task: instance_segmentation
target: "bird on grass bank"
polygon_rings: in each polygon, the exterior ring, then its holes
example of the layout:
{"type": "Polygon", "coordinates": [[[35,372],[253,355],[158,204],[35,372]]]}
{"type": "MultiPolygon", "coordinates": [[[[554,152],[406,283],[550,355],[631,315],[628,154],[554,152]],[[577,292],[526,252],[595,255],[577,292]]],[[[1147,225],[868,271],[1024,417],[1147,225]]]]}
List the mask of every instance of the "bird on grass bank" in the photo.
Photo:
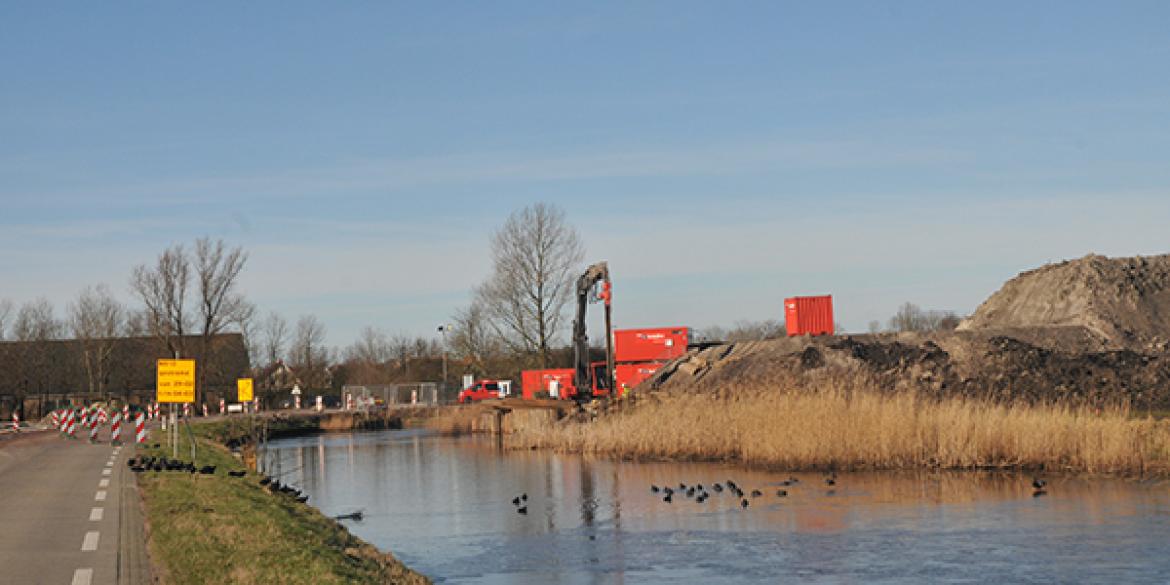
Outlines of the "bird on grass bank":
{"type": "Polygon", "coordinates": [[[1046,487],[1049,483],[1045,480],[1037,477],[1033,479],[1032,484],[1031,484],[1034,490],[1032,495],[1034,498],[1043,496],[1047,494],[1046,487]]]}

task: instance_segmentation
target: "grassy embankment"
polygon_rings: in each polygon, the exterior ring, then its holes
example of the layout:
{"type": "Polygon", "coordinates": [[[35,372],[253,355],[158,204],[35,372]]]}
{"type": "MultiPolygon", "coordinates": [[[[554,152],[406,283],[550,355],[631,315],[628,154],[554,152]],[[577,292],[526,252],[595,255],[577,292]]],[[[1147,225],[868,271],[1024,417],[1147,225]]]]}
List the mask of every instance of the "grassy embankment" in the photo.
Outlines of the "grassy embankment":
{"type": "MultiPolygon", "coordinates": [[[[212,437],[226,436],[235,432],[224,424],[193,425],[198,441],[198,465],[216,465],[214,476],[176,472],[144,472],[138,476],[146,508],[151,558],[161,582],[179,584],[232,583],[246,584],[397,583],[430,583],[426,578],[413,572],[389,555],[381,553],[311,507],[286,496],[271,493],[257,484],[260,476],[251,472],[240,478],[227,476],[227,470],[244,470],[244,465],[212,437]]],[[[171,454],[164,441],[162,448],[139,451],[154,456],[171,454]]],[[[190,457],[189,444],[185,437],[179,448],[182,460],[190,457]]]]}
{"type": "Polygon", "coordinates": [[[1170,421],[1134,417],[1125,406],[1102,410],[1061,404],[1006,404],[971,398],[931,398],[908,392],[878,392],[863,381],[812,381],[806,386],[767,384],[716,392],[690,391],[654,396],[590,423],[560,423],[514,437],[515,446],[595,453],[622,458],[735,461],[750,465],[790,469],[1015,469],[1146,475],[1170,475],[1170,421]]]}

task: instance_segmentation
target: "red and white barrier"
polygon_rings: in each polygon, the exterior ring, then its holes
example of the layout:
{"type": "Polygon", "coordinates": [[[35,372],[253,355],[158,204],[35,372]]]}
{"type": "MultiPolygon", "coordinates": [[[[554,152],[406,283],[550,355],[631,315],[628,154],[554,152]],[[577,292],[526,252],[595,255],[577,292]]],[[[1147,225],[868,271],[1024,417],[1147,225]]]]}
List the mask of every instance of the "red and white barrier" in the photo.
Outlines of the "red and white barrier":
{"type": "Polygon", "coordinates": [[[65,432],[67,436],[71,437],[75,436],[76,422],[76,417],[77,413],[74,409],[70,409],[67,414],[66,428],[65,432]]]}
{"type": "Polygon", "coordinates": [[[13,426],[14,430],[19,431],[20,418],[18,412],[14,410],[12,414],[13,426]]]}
{"type": "Polygon", "coordinates": [[[97,420],[99,424],[106,424],[109,419],[107,411],[104,407],[99,407],[97,411],[97,420]]]}
{"type": "Polygon", "coordinates": [[[115,412],[111,427],[111,443],[116,444],[121,443],[121,427],[123,418],[121,412],[115,412]]]}
{"type": "Polygon", "coordinates": [[[159,416],[159,403],[153,403],[148,405],[149,416],[151,420],[156,420],[159,416]]]}
{"type": "Polygon", "coordinates": [[[56,429],[60,428],[59,412],[55,410],[51,412],[51,426],[56,429]]]}
{"type": "Polygon", "coordinates": [[[345,409],[348,411],[354,409],[354,403],[353,394],[347,392],[346,397],[346,402],[345,409]]]}
{"type": "Polygon", "coordinates": [[[183,403],[182,409],[183,417],[186,418],[190,418],[191,414],[191,403],[183,403]]]}
{"type": "Polygon", "coordinates": [[[99,421],[98,417],[95,413],[90,419],[90,433],[89,438],[90,442],[96,442],[98,433],[99,426],[99,421]]]}
{"type": "Polygon", "coordinates": [[[300,395],[295,395],[294,398],[294,408],[298,410],[301,409],[301,399],[300,395]]]}
{"type": "Polygon", "coordinates": [[[225,415],[226,413],[226,400],[221,398],[219,401],[219,414],[221,415],[225,415]]]}
{"type": "Polygon", "coordinates": [[[123,406],[122,413],[122,419],[127,425],[130,424],[130,406],[127,404],[123,406]]]}
{"type": "Polygon", "coordinates": [[[202,405],[202,413],[203,417],[207,417],[209,412],[206,403],[205,403],[203,404],[202,405]]]}
{"type": "Polygon", "coordinates": [[[145,414],[140,411],[137,416],[136,423],[136,434],[135,441],[139,444],[145,444],[146,437],[145,414]]]}

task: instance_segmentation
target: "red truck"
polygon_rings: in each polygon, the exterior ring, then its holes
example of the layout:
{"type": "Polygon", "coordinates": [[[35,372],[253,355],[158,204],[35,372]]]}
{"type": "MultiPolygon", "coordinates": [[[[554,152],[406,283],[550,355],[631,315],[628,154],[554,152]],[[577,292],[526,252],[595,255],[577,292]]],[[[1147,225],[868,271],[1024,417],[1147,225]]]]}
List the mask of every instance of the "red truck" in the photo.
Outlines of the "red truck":
{"type": "Polygon", "coordinates": [[[497,380],[492,380],[484,379],[476,382],[471,386],[461,391],[458,395],[457,402],[463,404],[481,400],[502,398],[500,386],[497,380]]]}

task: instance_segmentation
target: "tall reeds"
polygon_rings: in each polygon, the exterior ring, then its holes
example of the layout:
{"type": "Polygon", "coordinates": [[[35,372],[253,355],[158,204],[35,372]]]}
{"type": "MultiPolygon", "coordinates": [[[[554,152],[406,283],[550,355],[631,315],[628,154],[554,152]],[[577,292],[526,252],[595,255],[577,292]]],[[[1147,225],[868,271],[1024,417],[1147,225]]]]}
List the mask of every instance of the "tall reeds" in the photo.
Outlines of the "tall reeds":
{"type": "Polygon", "coordinates": [[[651,397],[592,422],[552,425],[513,437],[518,446],[603,454],[623,458],[725,460],[790,469],[900,469],[923,468],[960,469],[1014,468],[1136,474],[1151,473],[1165,474],[1170,468],[1170,422],[1133,418],[1125,406],[1103,409],[1063,404],[1008,404],[982,399],[958,397],[936,398],[909,391],[884,393],[862,380],[823,379],[805,383],[764,384],[715,392],[696,390],[651,397]]]}

